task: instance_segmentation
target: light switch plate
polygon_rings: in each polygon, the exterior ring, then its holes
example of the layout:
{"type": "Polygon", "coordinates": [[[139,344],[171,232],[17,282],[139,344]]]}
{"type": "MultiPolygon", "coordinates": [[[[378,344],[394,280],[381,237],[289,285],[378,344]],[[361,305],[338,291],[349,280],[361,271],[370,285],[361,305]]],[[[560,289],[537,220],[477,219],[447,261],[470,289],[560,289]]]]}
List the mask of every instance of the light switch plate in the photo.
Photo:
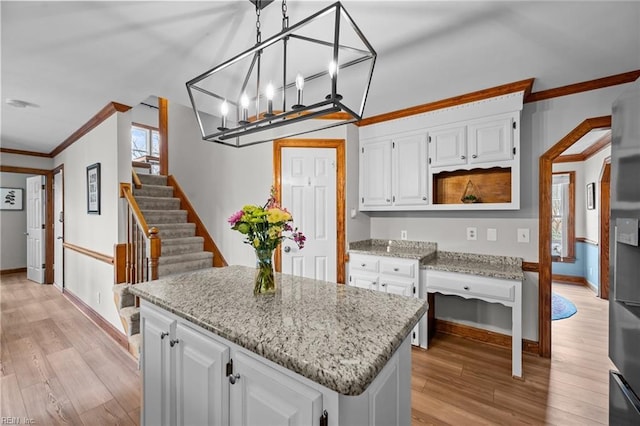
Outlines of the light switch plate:
{"type": "Polygon", "coordinates": [[[529,243],[530,241],[530,232],[529,228],[518,228],[517,231],[517,242],[520,243],[529,243]]]}
{"type": "Polygon", "coordinates": [[[407,240],[407,231],[405,230],[401,230],[401,240],[407,240]]]}
{"type": "Polygon", "coordinates": [[[494,228],[488,228],[487,231],[487,241],[497,241],[497,230],[494,228]]]}

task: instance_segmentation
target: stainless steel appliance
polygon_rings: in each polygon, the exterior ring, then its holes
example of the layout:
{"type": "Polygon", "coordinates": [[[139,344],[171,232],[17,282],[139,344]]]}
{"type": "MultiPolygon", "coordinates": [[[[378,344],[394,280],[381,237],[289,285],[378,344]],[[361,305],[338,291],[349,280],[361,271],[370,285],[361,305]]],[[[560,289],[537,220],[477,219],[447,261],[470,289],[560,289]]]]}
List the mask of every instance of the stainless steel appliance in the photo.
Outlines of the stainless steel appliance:
{"type": "Polygon", "coordinates": [[[611,169],[611,225],[616,226],[611,234],[610,253],[610,281],[611,285],[609,319],[609,356],[618,371],[610,370],[609,424],[613,426],[640,425],[640,248],[639,241],[640,207],[640,79],[634,83],[632,88],[619,97],[613,105],[611,169]]]}

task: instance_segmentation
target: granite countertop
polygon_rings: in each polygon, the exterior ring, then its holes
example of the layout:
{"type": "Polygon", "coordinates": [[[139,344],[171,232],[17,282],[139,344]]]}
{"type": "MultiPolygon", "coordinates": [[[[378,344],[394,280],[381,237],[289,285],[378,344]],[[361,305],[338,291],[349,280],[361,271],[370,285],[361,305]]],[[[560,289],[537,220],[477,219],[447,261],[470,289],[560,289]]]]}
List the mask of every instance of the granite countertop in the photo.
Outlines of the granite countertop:
{"type": "Polygon", "coordinates": [[[438,251],[435,257],[422,265],[422,267],[427,269],[461,273],[512,280],[524,280],[524,275],[522,268],[522,258],[514,257],[473,254],[441,251],[438,251]]]}
{"type": "Polygon", "coordinates": [[[368,240],[358,241],[349,243],[349,253],[356,253],[379,256],[383,256],[412,259],[418,260],[423,263],[436,256],[437,244],[430,242],[399,240],[388,240],[370,239],[368,240]]]}
{"type": "Polygon", "coordinates": [[[129,287],[132,293],[257,354],[343,395],[359,395],[366,389],[427,310],[426,300],[400,296],[276,273],[277,293],[270,295],[253,296],[254,267],[231,266],[222,268],[214,268],[176,275],[129,287]]]}

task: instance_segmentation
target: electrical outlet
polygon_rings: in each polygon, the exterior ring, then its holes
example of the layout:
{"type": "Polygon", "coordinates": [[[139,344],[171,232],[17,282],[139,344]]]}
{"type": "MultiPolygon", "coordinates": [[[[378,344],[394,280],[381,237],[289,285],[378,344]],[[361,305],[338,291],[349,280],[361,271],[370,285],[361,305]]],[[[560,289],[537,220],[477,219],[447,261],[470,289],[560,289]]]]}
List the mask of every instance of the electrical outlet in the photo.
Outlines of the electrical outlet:
{"type": "Polygon", "coordinates": [[[517,231],[517,242],[520,243],[529,243],[530,241],[530,232],[529,228],[518,228],[517,231]]]}
{"type": "Polygon", "coordinates": [[[497,241],[497,230],[494,228],[488,228],[487,231],[487,241],[497,241]]]}
{"type": "Polygon", "coordinates": [[[475,227],[467,227],[466,230],[467,240],[477,240],[477,228],[475,227]]]}
{"type": "Polygon", "coordinates": [[[401,240],[407,240],[407,230],[401,230],[401,240]]]}

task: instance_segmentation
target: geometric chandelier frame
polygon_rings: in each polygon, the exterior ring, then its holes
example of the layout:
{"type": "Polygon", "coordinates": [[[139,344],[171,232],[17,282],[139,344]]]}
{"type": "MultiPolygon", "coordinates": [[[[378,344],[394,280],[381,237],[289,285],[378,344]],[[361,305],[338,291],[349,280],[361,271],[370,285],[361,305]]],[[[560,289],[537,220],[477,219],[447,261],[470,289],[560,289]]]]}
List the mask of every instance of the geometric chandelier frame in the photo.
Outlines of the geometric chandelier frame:
{"type": "Polygon", "coordinates": [[[282,4],[282,31],[262,42],[260,31],[261,0],[252,0],[256,5],[257,25],[257,41],[254,46],[188,81],[186,86],[203,139],[209,141],[235,147],[243,147],[350,123],[362,119],[377,56],[375,51],[339,1],[291,26],[287,25],[286,0],[282,4]]]}

